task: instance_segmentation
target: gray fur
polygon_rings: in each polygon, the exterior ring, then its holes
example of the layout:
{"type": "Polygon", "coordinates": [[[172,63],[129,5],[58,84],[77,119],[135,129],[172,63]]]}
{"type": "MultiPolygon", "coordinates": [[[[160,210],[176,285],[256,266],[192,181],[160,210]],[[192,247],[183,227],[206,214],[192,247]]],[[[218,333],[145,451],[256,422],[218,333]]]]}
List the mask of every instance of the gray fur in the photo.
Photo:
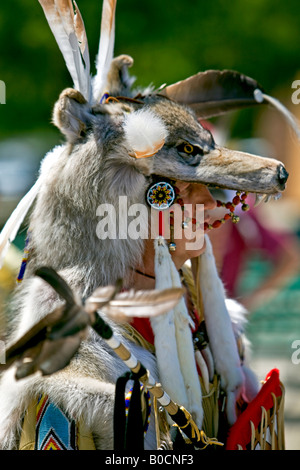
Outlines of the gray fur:
{"type": "MultiPolygon", "coordinates": [[[[49,287],[39,279],[32,279],[33,271],[41,265],[50,266],[59,271],[81,299],[87,296],[98,286],[110,284],[129,275],[129,268],[140,262],[143,249],[143,240],[99,240],[96,233],[98,205],[106,203],[113,204],[117,209],[119,196],[127,196],[129,205],[135,203],[144,203],[146,190],[155,175],[182,180],[215,183],[226,178],[228,186],[256,191],[262,185],[265,193],[277,191],[276,183],[278,162],[253,157],[251,161],[255,167],[255,172],[249,170],[249,156],[244,161],[240,157],[238,170],[220,159],[218,165],[214,157],[218,152],[210,133],[201,126],[191,110],[156,94],[145,95],[142,99],[143,104],[121,100],[91,107],[78,92],[69,89],[64,91],[54,109],[53,121],[67,138],[65,145],[48,154],[41,168],[42,188],[38,195],[29,223],[31,256],[28,265],[25,279],[18,296],[12,341],[23,334],[30,326],[55,308],[60,301],[49,287]],[[147,106],[162,119],[168,130],[168,137],[163,148],[153,157],[137,160],[131,157],[124,141],[123,121],[125,113],[134,111],[142,106],[147,106]],[[204,156],[188,157],[180,154],[175,146],[186,141],[203,148],[204,156]],[[266,170],[259,173],[257,168],[266,170]]],[[[31,399],[42,391],[75,418],[83,417],[94,434],[98,449],[111,449],[113,444],[112,420],[115,380],[127,369],[124,365],[95,334],[91,333],[88,339],[82,345],[78,354],[66,369],[47,378],[36,376],[16,384],[13,379],[13,371],[8,371],[2,378],[0,389],[0,446],[5,449],[16,448],[19,436],[21,419],[31,399]]],[[[113,64],[117,69],[111,70],[114,95],[130,96],[128,79],[124,60],[113,64]]],[[[150,370],[153,376],[157,377],[155,361],[153,355],[129,342],[129,347],[150,370]]],[[[152,418],[151,428],[146,437],[146,448],[156,448],[155,435],[152,418]]],[[[124,340],[122,326],[113,325],[117,332],[124,340]]]]}

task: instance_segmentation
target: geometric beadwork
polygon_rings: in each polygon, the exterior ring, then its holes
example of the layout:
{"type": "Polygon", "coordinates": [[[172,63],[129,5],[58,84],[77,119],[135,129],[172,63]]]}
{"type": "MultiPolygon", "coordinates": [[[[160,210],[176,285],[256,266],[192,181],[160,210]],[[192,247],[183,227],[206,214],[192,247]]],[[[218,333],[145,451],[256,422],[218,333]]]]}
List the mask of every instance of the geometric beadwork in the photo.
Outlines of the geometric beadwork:
{"type": "Polygon", "coordinates": [[[39,396],[36,413],[36,427],[35,450],[77,450],[76,439],[76,424],[74,420],[70,420],[61,409],[52,403],[46,395],[39,396]]]}
{"type": "Polygon", "coordinates": [[[175,199],[176,195],[173,186],[167,182],[162,181],[152,185],[147,192],[146,198],[148,203],[153,209],[162,210],[168,209],[173,203],[175,199]]]}

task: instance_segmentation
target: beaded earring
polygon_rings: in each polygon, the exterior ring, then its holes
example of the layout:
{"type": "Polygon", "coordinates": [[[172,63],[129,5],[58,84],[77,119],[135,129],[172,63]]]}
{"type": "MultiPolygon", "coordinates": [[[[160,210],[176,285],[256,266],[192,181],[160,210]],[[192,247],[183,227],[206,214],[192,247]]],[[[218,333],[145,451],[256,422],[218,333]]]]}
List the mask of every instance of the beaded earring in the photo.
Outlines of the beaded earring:
{"type": "MultiPolygon", "coordinates": [[[[162,211],[169,209],[174,202],[176,198],[175,188],[171,183],[164,181],[159,181],[159,182],[152,184],[149,188],[146,194],[146,200],[150,207],[156,210],[159,210],[159,236],[163,237],[163,224],[162,211]]],[[[176,249],[176,245],[174,241],[174,213],[170,211],[170,242],[168,246],[170,251],[174,252],[176,249]]]]}
{"type": "Polygon", "coordinates": [[[147,192],[146,196],[147,202],[153,209],[160,210],[165,210],[169,208],[173,204],[176,197],[174,187],[168,182],[164,181],[160,181],[150,186],[147,192]]]}

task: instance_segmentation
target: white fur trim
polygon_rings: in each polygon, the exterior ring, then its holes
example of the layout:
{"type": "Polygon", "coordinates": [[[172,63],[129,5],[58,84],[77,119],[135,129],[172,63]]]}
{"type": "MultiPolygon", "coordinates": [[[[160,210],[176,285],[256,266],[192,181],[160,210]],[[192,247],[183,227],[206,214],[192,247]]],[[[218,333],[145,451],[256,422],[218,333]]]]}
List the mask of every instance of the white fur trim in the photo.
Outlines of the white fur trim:
{"type": "MultiPolygon", "coordinates": [[[[190,320],[184,299],[182,298],[175,308],[166,314],[151,319],[151,323],[155,337],[155,342],[156,354],[161,383],[166,391],[175,402],[185,407],[192,415],[198,427],[201,428],[203,419],[202,398],[201,388],[196,365],[190,325],[190,320]]],[[[156,286],[160,289],[181,286],[180,278],[170,255],[166,242],[161,239],[155,239],[155,262],[156,286]]]]}
{"type": "MultiPolygon", "coordinates": [[[[187,408],[188,402],[184,383],[177,352],[177,348],[175,328],[174,311],[172,310],[163,315],[149,319],[151,324],[155,338],[155,349],[159,374],[162,385],[173,401],[187,408]]],[[[155,263],[156,287],[160,289],[168,288],[172,287],[171,268],[171,258],[166,243],[162,243],[160,238],[154,241],[155,247],[155,263]]]]}
{"type": "Polygon", "coordinates": [[[124,130],[126,139],[129,146],[133,151],[136,157],[143,157],[150,156],[157,152],[163,145],[168,133],[164,124],[158,115],[156,115],[151,111],[146,108],[129,114],[125,116],[124,125],[124,130]]]}
{"type": "Polygon", "coordinates": [[[218,274],[209,237],[205,234],[206,244],[206,249],[200,258],[200,283],[203,299],[205,321],[216,370],[220,374],[221,380],[221,384],[227,395],[227,416],[230,426],[236,421],[235,403],[242,391],[244,380],[244,375],[242,371],[236,343],[231,322],[225,302],[225,294],[223,286],[218,274]]]}
{"type": "MultiPolygon", "coordinates": [[[[196,365],[192,335],[190,324],[190,319],[184,298],[182,297],[179,303],[174,308],[176,341],[179,361],[188,399],[188,410],[192,415],[198,427],[201,429],[203,420],[202,397],[201,387],[196,365]]],[[[172,269],[171,274],[174,287],[181,286],[179,274],[173,262],[171,264],[172,269]]]]}

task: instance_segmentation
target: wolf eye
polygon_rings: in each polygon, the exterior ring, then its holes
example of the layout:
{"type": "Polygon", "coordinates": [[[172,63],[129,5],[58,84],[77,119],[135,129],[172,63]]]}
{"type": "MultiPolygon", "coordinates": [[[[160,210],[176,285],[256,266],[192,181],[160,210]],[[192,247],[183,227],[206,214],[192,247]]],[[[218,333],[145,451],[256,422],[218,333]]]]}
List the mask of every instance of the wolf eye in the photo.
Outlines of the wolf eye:
{"type": "Polygon", "coordinates": [[[195,156],[198,155],[203,155],[203,151],[200,147],[196,146],[194,146],[191,144],[187,142],[185,142],[177,146],[177,149],[179,153],[183,153],[183,154],[195,156]]]}
{"type": "Polygon", "coordinates": [[[184,147],[184,152],[188,154],[191,154],[193,152],[194,148],[191,144],[185,144],[184,147]]]}

